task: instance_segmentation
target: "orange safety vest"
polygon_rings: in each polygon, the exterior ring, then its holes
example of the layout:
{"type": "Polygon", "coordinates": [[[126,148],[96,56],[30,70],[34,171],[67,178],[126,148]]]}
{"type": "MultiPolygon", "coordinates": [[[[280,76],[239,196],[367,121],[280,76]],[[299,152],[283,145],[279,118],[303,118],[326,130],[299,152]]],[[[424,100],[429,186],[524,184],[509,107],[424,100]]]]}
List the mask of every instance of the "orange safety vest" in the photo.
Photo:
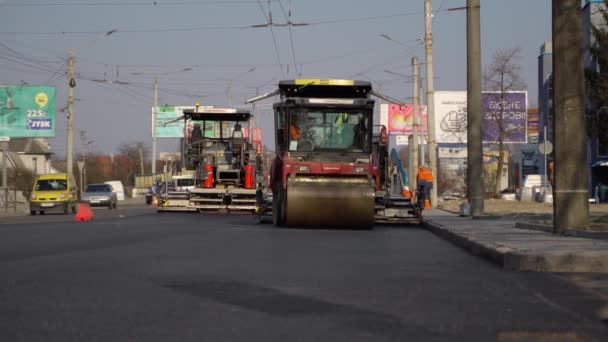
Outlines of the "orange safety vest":
{"type": "Polygon", "coordinates": [[[422,167],[418,169],[417,176],[417,180],[425,180],[429,182],[433,182],[433,176],[431,170],[428,168],[422,168],[422,167]]]}
{"type": "Polygon", "coordinates": [[[293,124],[290,127],[290,133],[291,139],[299,139],[301,136],[302,135],[301,130],[300,128],[293,124]]]}

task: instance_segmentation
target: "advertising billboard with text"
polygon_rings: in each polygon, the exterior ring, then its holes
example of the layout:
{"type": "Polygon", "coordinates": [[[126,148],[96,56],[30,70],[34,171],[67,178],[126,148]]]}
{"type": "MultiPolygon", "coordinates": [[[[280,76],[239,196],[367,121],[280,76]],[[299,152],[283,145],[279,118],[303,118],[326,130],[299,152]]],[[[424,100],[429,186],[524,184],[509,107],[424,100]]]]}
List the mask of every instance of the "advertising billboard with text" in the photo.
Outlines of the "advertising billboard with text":
{"type": "Polygon", "coordinates": [[[17,137],[54,137],[56,127],[55,114],[55,88],[48,86],[0,86],[0,136],[17,137]]]}
{"type": "MultiPolygon", "coordinates": [[[[527,139],[527,92],[523,91],[509,92],[503,94],[495,92],[482,92],[482,127],[484,143],[494,143],[498,140],[502,125],[505,136],[504,143],[526,143],[527,139]]],[[[436,91],[435,96],[435,124],[437,143],[467,143],[467,91],[436,91]]]]}
{"type": "MultiPolygon", "coordinates": [[[[183,120],[179,120],[163,125],[166,122],[181,117],[184,110],[189,109],[195,110],[195,106],[165,106],[159,107],[156,113],[156,121],[154,126],[156,130],[156,138],[184,138],[184,132],[189,135],[195,124],[199,124],[203,127],[203,122],[201,121],[188,122],[185,129],[183,120]]],[[[206,132],[204,136],[209,137],[215,136],[215,123],[210,123],[204,124],[206,132]]],[[[212,109],[214,106],[200,106],[199,110],[205,110],[212,109]]]]}
{"type": "Polygon", "coordinates": [[[501,130],[504,134],[504,143],[526,143],[527,137],[527,92],[508,92],[504,93],[498,92],[484,92],[482,95],[482,109],[483,117],[482,121],[483,127],[483,141],[489,143],[498,142],[501,130]]]}
{"type": "Polygon", "coordinates": [[[435,104],[435,128],[436,138],[438,143],[466,143],[467,139],[467,91],[436,91],[434,96],[435,104]]]}

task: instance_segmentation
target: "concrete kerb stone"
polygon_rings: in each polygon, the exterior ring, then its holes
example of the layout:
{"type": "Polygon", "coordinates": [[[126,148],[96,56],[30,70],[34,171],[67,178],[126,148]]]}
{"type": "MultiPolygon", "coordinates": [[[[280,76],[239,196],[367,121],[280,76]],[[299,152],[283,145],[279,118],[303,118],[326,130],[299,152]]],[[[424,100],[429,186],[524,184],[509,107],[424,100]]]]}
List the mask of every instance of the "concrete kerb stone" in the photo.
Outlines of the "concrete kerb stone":
{"type": "Polygon", "coordinates": [[[424,222],[425,227],[435,234],[467,250],[473,254],[483,257],[506,269],[521,271],[548,272],[575,272],[608,273],[608,249],[594,250],[574,249],[537,251],[533,250],[520,250],[496,243],[476,239],[475,234],[454,229],[429,219],[424,222]]]}
{"type": "Polygon", "coordinates": [[[491,247],[475,241],[468,237],[460,234],[442,225],[431,220],[429,220],[424,222],[424,227],[426,228],[435,234],[467,250],[474,255],[482,256],[502,266],[504,263],[504,255],[505,253],[504,249],[499,249],[497,245],[495,249],[491,247]]]}
{"type": "MultiPolygon", "coordinates": [[[[573,237],[587,238],[594,239],[608,239],[608,232],[603,232],[583,231],[567,229],[563,231],[563,235],[573,237]]],[[[523,222],[516,222],[514,226],[517,228],[543,231],[551,233],[553,232],[553,227],[547,225],[523,222]]]]}

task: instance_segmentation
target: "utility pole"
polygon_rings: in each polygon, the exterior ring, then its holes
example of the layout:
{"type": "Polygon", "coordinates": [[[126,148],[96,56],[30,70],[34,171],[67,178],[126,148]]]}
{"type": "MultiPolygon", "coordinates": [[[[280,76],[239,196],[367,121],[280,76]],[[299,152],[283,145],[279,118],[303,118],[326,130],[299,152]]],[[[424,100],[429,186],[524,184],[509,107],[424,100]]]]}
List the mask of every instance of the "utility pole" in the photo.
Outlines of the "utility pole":
{"type": "Polygon", "coordinates": [[[69,53],[68,76],[69,85],[68,90],[68,100],[67,123],[67,148],[66,152],[67,168],[67,172],[68,176],[73,176],[73,117],[74,95],[75,80],[74,77],[74,58],[73,53],[71,50],[69,53]]]}
{"type": "Polygon", "coordinates": [[[428,152],[429,166],[434,178],[434,185],[431,190],[431,205],[434,209],[437,203],[437,192],[438,182],[436,144],[435,123],[434,100],[433,65],[433,52],[432,47],[433,43],[432,30],[432,11],[431,0],[425,0],[425,40],[426,62],[427,96],[427,124],[428,146],[428,152]]]}
{"type": "Polygon", "coordinates": [[[144,166],[143,153],[143,149],[141,145],[140,144],[139,148],[140,166],[141,174],[144,175],[144,166]]]}
{"type": "MultiPolygon", "coordinates": [[[[419,89],[418,85],[419,77],[419,65],[417,57],[412,57],[411,61],[413,72],[413,114],[413,125],[412,123],[413,130],[412,149],[411,147],[412,157],[412,167],[413,173],[409,176],[414,179],[414,175],[418,168],[419,154],[418,148],[419,134],[419,117],[418,119],[419,105],[418,101],[419,99],[418,91],[419,89]]],[[[410,189],[411,190],[415,189],[415,187],[410,189]]]]}
{"type": "MultiPolygon", "coordinates": [[[[421,125],[423,124],[422,113],[423,94],[422,83],[422,77],[419,76],[418,81],[418,87],[419,91],[418,94],[418,98],[419,110],[417,115],[419,124],[421,125]]],[[[425,149],[424,147],[425,143],[424,134],[424,130],[419,125],[419,135],[420,141],[419,139],[420,155],[420,165],[425,165],[425,149]]],[[[428,126],[427,131],[428,133],[428,126]]]]}
{"type": "Polygon", "coordinates": [[[588,185],[588,169],[586,143],[585,100],[584,85],[583,49],[581,4],[580,0],[552,0],[552,7],[553,65],[554,141],[554,175],[555,183],[553,209],[554,221],[554,233],[560,233],[567,229],[586,229],[589,220],[588,185]]]}
{"type": "Polygon", "coordinates": [[[483,184],[482,135],[481,87],[481,62],[480,39],[480,0],[467,0],[467,106],[468,110],[467,117],[467,147],[468,151],[467,170],[467,195],[470,205],[470,213],[472,217],[481,216],[484,212],[483,184]]]}
{"type": "Polygon", "coordinates": [[[154,175],[156,172],[156,153],[157,155],[156,148],[156,120],[158,105],[158,81],[155,77],[154,90],[154,104],[152,114],[152,159],[151,171],[154,175]]]}
{"type": "Polygon", "coordinates": [[[87,147],[86,140],[86,132],[83,128],[80,132],[81,146],[82,152],[82,166],[83,164],[81,171],[81,185],[82,191],[84,191],[86,184],[86,145],[87,147]]]}

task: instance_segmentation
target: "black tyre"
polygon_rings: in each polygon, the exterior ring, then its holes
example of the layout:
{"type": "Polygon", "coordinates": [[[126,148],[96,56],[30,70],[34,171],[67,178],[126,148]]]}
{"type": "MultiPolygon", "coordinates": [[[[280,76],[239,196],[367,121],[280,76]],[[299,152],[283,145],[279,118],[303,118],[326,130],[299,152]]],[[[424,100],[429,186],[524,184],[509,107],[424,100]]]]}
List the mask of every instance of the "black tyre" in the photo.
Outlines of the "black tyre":
{"type": "Polygon", "coordinates": [[[34,216],[35,214],[36,216],[36,211],[32,210],[30,210],[30,215],[34,216]]]}
{"type": "Polygon", "coordinates": [[[273,224],[276,226],[283,226],[285,222],[285,215],[284,192],[281,188],[276,196],[273,196],[273,224]]]}
{"type": "Polygon", "coordinates": [[[40,215],[44,215],[46,213],[44,211],[40,211],[40,215]]]}

